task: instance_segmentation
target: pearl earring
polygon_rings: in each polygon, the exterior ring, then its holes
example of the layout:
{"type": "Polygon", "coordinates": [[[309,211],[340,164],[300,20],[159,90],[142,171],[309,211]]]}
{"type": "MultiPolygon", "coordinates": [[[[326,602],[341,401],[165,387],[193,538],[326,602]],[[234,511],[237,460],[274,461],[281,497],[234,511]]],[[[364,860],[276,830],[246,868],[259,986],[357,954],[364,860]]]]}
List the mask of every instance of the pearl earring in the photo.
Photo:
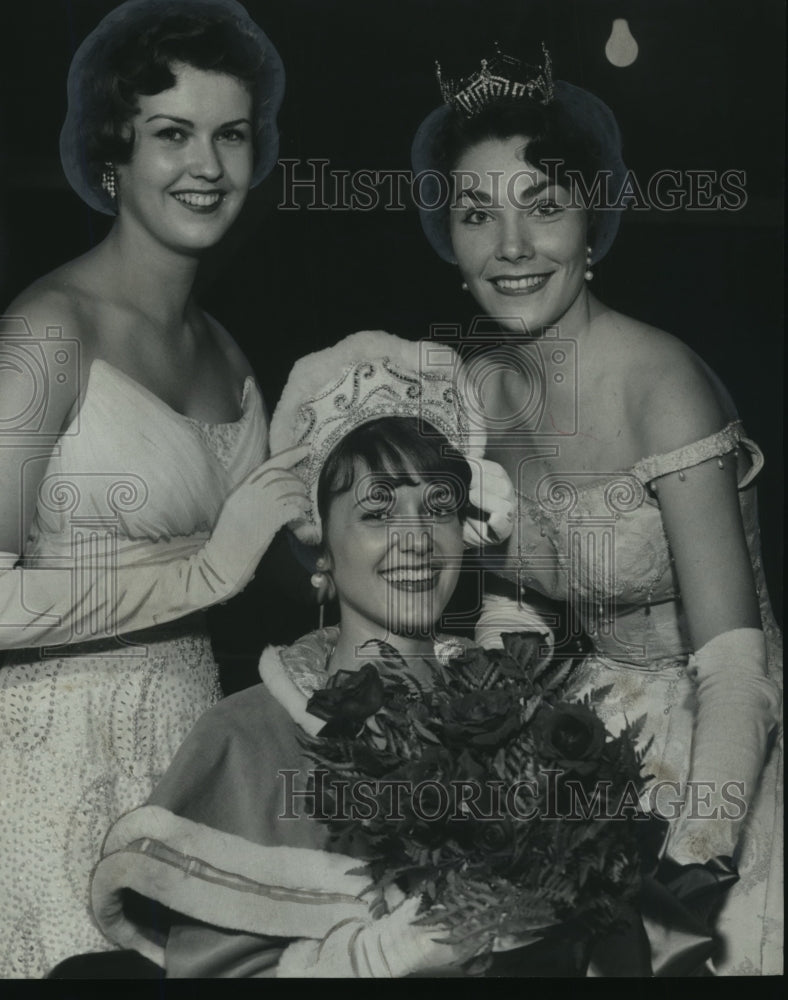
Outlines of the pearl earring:
{"type": "Polygon", "coordinates": [[[469,289],[467,282],[463,281],[461,285],[461,290],[466,293],[469,289]]]}
{"type": "Polygon", "coordinates": [[[113,201],[116,197],[116,177],[115,166],[110,162],[106,162],[102,171],[101,180],[102,189],[107,193],[113,201]]]}
{"type": "Polygon", "coordinates": [[[324,611],[328,588],[326,574],[322,572],[317,572],[311,575],[310,580],[311,585],[316,589],[316,596],[319,608],[318,615],[318,626],[321,630],[324,626],[324,611]]]}
{"type": "Polygon", "coordinates": [[[586,246],[586,269],[584,275],[585,281],[591,281],[593,277],[593,271],[591,270],[592,254],[592,250],[591,246],[586,246]]]}
{"type": "Polygon", "coordinates": [[[336,589],[332,578],[329,573],[319,570],[311,575],[310,580],[311,585],[315,588],[316,594],[316,599],[319,606],[319,627],[323,629],[324,621],[324,611],[325,605],[334,599],[336,595],[336,589]]]}

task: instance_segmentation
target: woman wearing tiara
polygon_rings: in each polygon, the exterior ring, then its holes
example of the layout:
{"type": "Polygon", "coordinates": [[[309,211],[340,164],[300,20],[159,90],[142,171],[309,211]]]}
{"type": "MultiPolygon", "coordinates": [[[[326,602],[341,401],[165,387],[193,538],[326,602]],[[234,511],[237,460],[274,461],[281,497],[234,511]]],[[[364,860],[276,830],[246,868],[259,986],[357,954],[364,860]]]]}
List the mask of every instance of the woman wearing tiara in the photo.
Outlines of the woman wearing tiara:
{"type": "Polygon", "coordinates": [[[0,450],[0,649],[0,767],[3,807],[0,822],[0,977],[37,977],[69,954],[107,947],[88,912],[88,882],[105,829],[120,814],[145,800],[197,717],[219,698],[218,674],[201,610],[243,589],[278,527],[301,513],[306,501],[301,483],[285,468],[300,452],[267,464],[267,427],[263,404],[248,363],[229,335],[193,301],[192,288],[200,255],[219,241],[240,212],[249,189],[268,173],[277,159],[276,116],[283,93],[283,67],[268,38],[235,0],[132,0],[114,9],[78,49],[69,74],[69,108],[61,139],[61,162],[74,189],[92,208],[116,216],[103,243],[35,283],[10,306],[0,342],[4,445],[0,450]]]}
{"type": "MultiPolygon", "coordinates": [[[[357,672],[375,653],[368,644],[382,643],[408,660],[408,669],[423,683],[431,676],[423,661],[457,652],[457,642],[436,637],[435,629],[458,580],[468,502],[480,500],[471,485],[470,457],[479,464],[479,440],[470,435],[464,406],[455,391],[452,364],[424,377],[421,345],[380,332],[360,332],[296,363],[271,423],[273,448],[307,445],[308,457],[296,466],[311,501],[307,518],[294,530],[317,570],[311,579],[320,602],[336,596],[340,612],[339,627],[317,629],[288,647],[266,649],[259,664],[263,683],[229,697],[205,715],[190,734],[147,805],[123,817],[109,833],[92,884],[95,917],[110,938],[162,965],[172,977],[398,977],[452,965],[472,956],[436,940],[440,928],[414,924],[421,896],[374,901],[365,892],[369,877],[357,871],[360,861],[328,850],[328,828],[289,797],[283,775],[313,771],[299,739],[319,733],[326,722],[306,702],[340,672],[357,672]]],[[[494,525],[505,535],[506,507],[496,498],[494,525]]]]}
{"type": "Polygon", "coordinates": [[[771,611],[760,558],[754,480],[763,462],[761,451],[747,438],[724,387],[699,357],[671,335],[608,309],[591,291],[592,271],[614,242],[626,173],[618,127],[610,109],[590,92],[553,78],[547,52],[542,67],[528,67],[500,53],[471,78],[441,82],[444,103],[423,121],[413,145],[414,169],[425,172],[424,204],[441,206],[421,213],[426,236],[442,258],[458,265],[464,287],[498,326],[497,344],[466,357],[467,377],[490,435],[488,457],[504,465],[518,497],[517,525],[505,549],[508,565],[498,593],[487,595],[478,637],[483,642],[528,623],[561,653],[575,636],[554,637],[538,612],[546,597],[567,604],[573,633],[584,633],[590,648],[578,673],[578,690],[611,686],[601,710],[609,726],[646,715],[644,739],[652,738],[645,769],[654,776],[648,805],[672,821],[665,856],[674,863],[722,871],[733,864],[739,877],[719,916],[720,948],[713,968],[725,973],[773,973],[781,970],[781,743],[777,738],[782,642],[771,611]],[[427,183],[439,175],[450,182],[451,199],[433,198],[427,183]]]}

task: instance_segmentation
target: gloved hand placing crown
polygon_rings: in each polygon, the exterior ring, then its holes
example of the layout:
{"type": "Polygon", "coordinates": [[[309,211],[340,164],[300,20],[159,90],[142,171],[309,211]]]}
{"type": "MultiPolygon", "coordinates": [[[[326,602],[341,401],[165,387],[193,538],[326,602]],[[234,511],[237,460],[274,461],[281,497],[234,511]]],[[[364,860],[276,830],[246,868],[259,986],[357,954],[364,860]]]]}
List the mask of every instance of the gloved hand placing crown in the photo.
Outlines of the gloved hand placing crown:
{"type": "Polygon", "coordinates": [[[503,633],[528,633],[532,638],[534,648],[534,665],[541,665],[551,657],[555,642],[553,631],[536,610],[523,601],[504,594],[486,594],[483,599],[481,612],[475,627],[474,641],[484,649],[503,649],[502,637],[503,633]]]}
{"type": "Polygon", "coordinates": [[[185,554],[183,539],[164,540],[144,546],[145,557],[136,557],[133,548],[114,561],[103,552],[100,559],[85,551],[86,572],[75,573],[71,568],[32,568],[15,566],[18,557],[6,553],[0,563],[0,648],[20,648],[88,641],[160,625],[231,598],[246,586],[277,532],[285,524],[299,522],[309,506],[302,480],[291,470],[309,451],[300,445],[277,454],[251,473],[226,499],[210,537],[198,551],[185,554]]]}
{"type": "Polygon", "coordinates": [[[468,517],[464,523],[463,540],[467,547],[477,547],[499,544],[507,539],[511,533],[514,524],[515,498],[514,488],[506,472],[500,464],[491,461],[474,457],[470,461],[472,477],[469,495],[469,503],[478,509],[484,517],[468,517]]]}

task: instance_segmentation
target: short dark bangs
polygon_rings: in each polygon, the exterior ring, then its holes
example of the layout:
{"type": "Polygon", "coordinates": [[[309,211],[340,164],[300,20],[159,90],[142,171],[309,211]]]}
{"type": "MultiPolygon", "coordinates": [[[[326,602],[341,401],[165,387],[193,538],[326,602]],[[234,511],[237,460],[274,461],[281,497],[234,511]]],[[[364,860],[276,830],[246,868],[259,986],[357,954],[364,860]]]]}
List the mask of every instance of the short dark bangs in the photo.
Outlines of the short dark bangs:
{"type": "Polygon", "coordinates": [[[465,517],[471,480],[471,468],[462,454],[438,431],[427,428],[415,417],[383,417],[359,426],[342,439],[329,455],[321,471],[317,495],[319,516],[324,523],[332,498],[350,490],[355,481],[358,463],[363,464],[373,476],[393,486],[436,480],[451,487],[455,494],[455,505],[461,518],[465,517]]]}

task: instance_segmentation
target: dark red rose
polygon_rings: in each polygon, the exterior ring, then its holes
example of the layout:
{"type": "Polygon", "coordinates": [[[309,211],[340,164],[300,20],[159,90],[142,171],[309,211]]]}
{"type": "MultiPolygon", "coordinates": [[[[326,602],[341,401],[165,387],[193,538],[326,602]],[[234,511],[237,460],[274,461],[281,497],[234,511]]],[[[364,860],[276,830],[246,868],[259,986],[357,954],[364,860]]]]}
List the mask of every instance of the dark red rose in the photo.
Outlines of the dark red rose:
{"type": "Polygon", "coordinates": [[[505,812],[504,782],[488,768],[481,767],[469,755],[467,751],[463,751],[457,763],[463,762],[461,769],[464,787],[461,800],[455,795],[457,806],[462,802],[462,809],[456,809],[449,827],[450,835],[469,853],[469,857],[484,858],[494,871],[508,872],[511,867],[516,847],[515,829],[511,817],[505,812]]]}
{"type": "Polygon", "coordinates": [[[354,737],[359,733],[366,719],[378,712],[383,705],[384,685],[376,669],[371,663],[366,663],[357,671],[339,671],[330,677],[326,687],[314,693],[307,704],[307,712],[327,722],[319,733],[319,737],[354,737]]]}
{"type": "Polygon", "coordinates": [[[521,727],[519,706],[510,693],[504,690],[482,690],[441,701],[438,706],[443,723],[442,734],[444,740],[449,746],[494,750],[506,743],[521,727]]]}
{"type": "Polygon", "coordinates": [[[385,780],[403,785],[397,799],[399,809],[390,818],[396,825],[397,835],[409,837],[426,846],[434,846],[446,840],[446,824],[450,817],[453,804],[451,797],[451,783],[458,769],[458,762],[444,747],[428,746],[418,760],[411,760],[387,774],[385,780]]]}
{"type": "Polygon", "coordinates": [[[505,876],[513,875],[513,867],[517,852],[517,842],[515,825],[509,817],[495,819],[471,821],[469,841],[473,851],[484,860],[491,870],[505,876]]]}
{"type": "Polygon", "coordinates": [[[542,708],[533,719],[532,730],[537,755],[565,771],[572,771],[580,775],[587,775],[596,770],[605,744],[607,733],[602,721],[593,712],[581,705],[569,704],[558,704],[552,708],[542,708]]]}

